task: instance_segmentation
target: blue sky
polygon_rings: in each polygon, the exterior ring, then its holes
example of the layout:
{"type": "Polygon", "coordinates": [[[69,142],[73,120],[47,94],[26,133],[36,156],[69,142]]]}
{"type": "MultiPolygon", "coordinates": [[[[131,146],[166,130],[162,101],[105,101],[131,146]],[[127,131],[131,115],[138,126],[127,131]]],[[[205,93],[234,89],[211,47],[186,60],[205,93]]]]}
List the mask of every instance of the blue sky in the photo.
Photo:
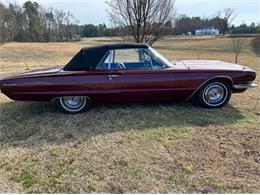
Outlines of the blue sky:
{"type": "MultiPolygon", "coordinates": [[[[224,9],[229,7],[235,9],[238,15],[237,16],[233,23],[236,25],[240,24],[244,22],[250,24],[253,22],[260,23],[260,0],[176,0],[175,6],[179,14],[185,14],[189,16],[207,16],[205,17],[211,16],[224,9]]],[[[101,23],[109,23],[107,11],[107,6],[104,0],[33,0],[39,3],[45,7],[52,7],[56,9],[61,9],[67,11],[71,11],[74,16],[79,20],[81,24],[90,23],[98,24],[101,23]]],[[[0,0],[0,2],[14,2],[14,0],[4,0],[0,0]]],[[[21,4],[27,0],[15,0],[19,4],[21,4]]]]}

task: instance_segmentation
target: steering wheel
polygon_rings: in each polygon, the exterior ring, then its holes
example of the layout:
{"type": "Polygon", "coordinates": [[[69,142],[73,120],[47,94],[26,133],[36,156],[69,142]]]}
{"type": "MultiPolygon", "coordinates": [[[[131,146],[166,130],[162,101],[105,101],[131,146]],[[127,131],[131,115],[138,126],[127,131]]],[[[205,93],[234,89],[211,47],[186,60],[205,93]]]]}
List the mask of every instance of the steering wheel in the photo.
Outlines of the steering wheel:
{"type": "Polygon", "coordinates": [[[145,59],[144,62],[144,66],[147,68],[151,68],[152,70],[151,60],[149,59],[145,59]]]}
{"type": "Polygon", "coordinates": [[[117,64],[116,68],[119,69],[126,69],[126,68],[123,62],[121,62],[117,64]]]}

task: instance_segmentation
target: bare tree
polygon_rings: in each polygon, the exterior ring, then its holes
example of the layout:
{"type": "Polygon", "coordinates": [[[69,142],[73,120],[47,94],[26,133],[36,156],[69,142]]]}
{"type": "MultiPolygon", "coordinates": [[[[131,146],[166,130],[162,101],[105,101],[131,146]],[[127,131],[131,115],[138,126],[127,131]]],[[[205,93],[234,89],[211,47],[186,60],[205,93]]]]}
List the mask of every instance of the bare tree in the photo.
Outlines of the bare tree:
{"type": "Polygon", "coordinates": [[[237,13],[235,13],[235,10],[231,8],[226,8],[226,10],[225,8],[223,12],[224,14],[224,19],[225,19],[227,23],[229,28],[230,28],[232,22],[233,22],[237,15],[237,13]]]}
{"type": "Polygon", "coordinates": [[[167,22],[172,21],[175,15],[176,11],[174,7],[175,0],[108,0],[106,1],[110,8],[109,13],[111,21],[113,24],[121,29],[122,36],[127,36],[131,35],[138,44],[144,42],[151,45],[159,39],[166,33],[167,29],[167,22]]]}
{"type": "Polygon", "coordinates": [[[238,61],[238,58],[241,52],[241,51],[246,39],[243,37],[237,37],[231,36],[232,43],[233,45],[233,49],[235,56],[235,63],[239,62],[238,61]]]}

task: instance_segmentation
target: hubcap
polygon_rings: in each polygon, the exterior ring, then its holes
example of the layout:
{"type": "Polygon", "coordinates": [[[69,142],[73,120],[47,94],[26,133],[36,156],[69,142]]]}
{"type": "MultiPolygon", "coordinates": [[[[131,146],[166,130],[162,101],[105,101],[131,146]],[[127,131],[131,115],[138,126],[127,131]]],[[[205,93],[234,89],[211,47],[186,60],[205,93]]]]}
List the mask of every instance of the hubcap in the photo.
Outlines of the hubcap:
{"type": "Polygon", "coordinates": [[[225,85],[221,83],[213,83],[209,85],[204,89],[203,97],[204,101],[204,102],[210,106],[218,106],[220,105],[226,100],[228,93],[227,89],[225,85]]]}
{"type": "Polygon", "coordinates": [[[67,110],[72,112],[76,112],[79,111],[84,108],[85,104],[86,104],[86,100],[85,97],[77,96],[75,97],[64,97],[60,99],[60,101],[63,107],[67,110]]]}

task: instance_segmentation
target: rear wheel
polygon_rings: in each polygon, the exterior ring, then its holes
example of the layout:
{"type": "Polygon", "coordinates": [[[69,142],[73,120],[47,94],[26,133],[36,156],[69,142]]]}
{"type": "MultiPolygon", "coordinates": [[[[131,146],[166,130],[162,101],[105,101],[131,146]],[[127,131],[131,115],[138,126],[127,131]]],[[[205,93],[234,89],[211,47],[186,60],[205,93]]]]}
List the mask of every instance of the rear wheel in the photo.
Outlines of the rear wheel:
{"type": "Polygon", "coordinates": [[[232,93],[231,88],[231,86],[227,82],[220,80],[218,81],[211,81],[207,83],[198,91],[196,99],[200,106],[207,108],[220,108],[226,105],[229,101],[232,93]]]}
{"type": "Polygon", "coordinates": [[[65,113],[74,114],[81,113],[85,111],[90,109],[91,107],[91,100],[90,102],[89,98],[82,96],[69,96],[65,97],[60,97],[58,101],[58,105],[62,112],[63,111],[65,113]]]}

